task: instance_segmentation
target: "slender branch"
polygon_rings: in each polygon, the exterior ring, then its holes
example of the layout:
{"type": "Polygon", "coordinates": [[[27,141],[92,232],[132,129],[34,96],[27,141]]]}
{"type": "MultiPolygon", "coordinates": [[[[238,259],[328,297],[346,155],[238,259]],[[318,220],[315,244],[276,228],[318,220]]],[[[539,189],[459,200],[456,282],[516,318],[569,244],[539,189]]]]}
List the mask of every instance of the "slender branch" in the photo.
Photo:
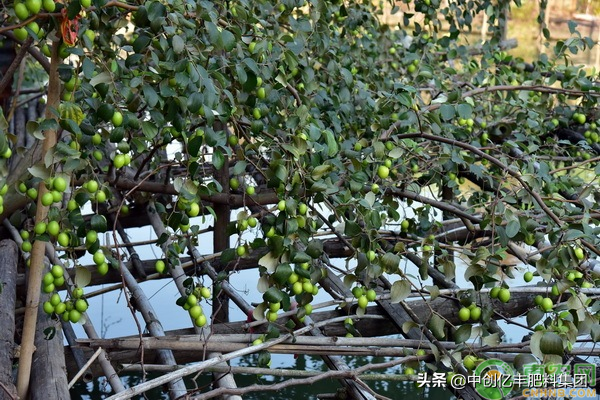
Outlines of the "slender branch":
{"type": "MultiPolygon", "coordinates": [[[[600,93],[572,89],[568,89],[553,87],[542,85],[498,85],[489,87],[477,88],[469,91],[463,92],[461,96],[463,99],[468,97],[475,96],[480,94],[507,91],[536,91],[545,93],[560,94],[564,94],[575,97],[584,96],[592,96],[596,97],[600,96],[600,93]]],[[[386,130],[381,134],[381,140],[386,140],[402,125],[403,121],[401,120],[395,122],[386,130]]],[[[420,113],[430,112],[440,108],[443,103],[436,103],[422,108],[420,113]]]]}
{"type": "Polygon", "coordinates": [[[415,357],[401,357],[387,362],[374,364],[370,363],[350,371],[330,370],[308,378],[300,379],[291,379],[276,384],[268,385],[255,384],[242,388],[231,389],[227,388],[221,388],[213,390],[207,393],[196,396],[195,399],[204,400],[227,394],[236,394],[241,395],[256,391],[277,391],[291,386],[310,385],[321,380],[331,378],[351,378],[356,379],[364,372],[374,369],[379,369],[388,368],[405,363],[415,357]]]}
{"type": "Polygon", "coordinates": [[[30,35],[22,44],[19,51],[6,71],[3,77],[0,81],[0,93],[3,93],[5,89],[12,81],[13,75],[25,56],[29,48],[33,42],[33,39],[30,35]]]}

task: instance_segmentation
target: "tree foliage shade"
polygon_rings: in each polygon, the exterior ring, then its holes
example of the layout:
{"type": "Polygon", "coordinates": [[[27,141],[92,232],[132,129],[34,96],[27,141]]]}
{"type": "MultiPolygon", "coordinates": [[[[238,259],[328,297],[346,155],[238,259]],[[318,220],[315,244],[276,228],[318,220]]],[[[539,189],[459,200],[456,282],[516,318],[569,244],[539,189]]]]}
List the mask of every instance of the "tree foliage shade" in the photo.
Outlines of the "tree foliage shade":
{"type": "MultiPolygon", "coordinates": [[[[38,240],[58,245],[67,266],[77,266],[84,249],[93,255],[100,275],[119,267],[123,252],[97,240],[97,234],[115,231],[128,214],[143,215],[150,201],[161,225],[157,232],[163,255],[158,273],[174,271],[197,243],[214,233],[225,246],[209,259],[232,264],[242,259],[256,259],[258,289],[263,297],[250,315],[276,323],[279,313],[297,308],[300,319],[311,314],[314,297],[332,273],[346,284],[346,291],[336,299],[341,306],[355,302],[362,317],[369,302],[386,300],[406,306],[410,295],[432,302],[443,289],[453,289],[456,308],[472,307],[459,328],[434,311],[428,321],[419,321],[435,338],[465,343],[474,338],[498,342],[493,302],[479,308],[488,292],[495,302],[510,302],[510,292],[527,270],[534,273],[536,285],[552,302],[532,304],[525,323],[538,332],[532,349],[539,362],[545,362],[544,347],[560,355],[585,335],[597,336],[598,304],[586,291],[595,291],[598,248],[598,88],[594,71],[572,62],[572,56],[597,45],[571,26],[572,38],[554,43],[531,64],[507,54],[503,33],[508,9],[521,4],[504,2],[422,0],[397,4],[313,0],[270,2],[143,1],[130,3],[75,0],[65,3],[8,7],[0,33],[15,39],[39,61],[26,63],[26,79],[15,74],[14,95],[22,87],[44,91],[58,78],[61,101],[47,103],[47,117],[27,122],[25,132],[9,130],[10,112],[0,123],[0,153],[5,156],[2,216],[22,231],[23,250],[38,240]],[[488,40],[474,43],[465,33],[478,26],[483,13],[489,22],[488,40]],[[333,266],[325,241],[343,244],[346,267],[333,266]],[[58,143],[43,155],[34,149],[52,131],[58,131],[58,143]],[[563,348],[542,345],[547,332],[560,338],[563,348]],[[379,21],[384,8],[399,20],[394,26],[379,21]],[[198,226],[209,217],[214,222],[215,232],[207,232],[198,226]],[[61,236],[39,224],[58,221],[61,236]],[[19,136],[33,137],[33,145],[24,145],[19,136]],[[32,216],[43,206],[48,216],[32,216]]],[[[189,312],[196,327],[208,323],[196,306],[205,296],[200,276],[181,283],[179,304],[189,312]]],[[[96,283],[79,267],[76,281],[81,287],[96,283]]],[[[218,293],[228,274],[222,269],[212,289],[218,293]]],[[[347,322],[349,335],[360,334],[347,322]]]]}

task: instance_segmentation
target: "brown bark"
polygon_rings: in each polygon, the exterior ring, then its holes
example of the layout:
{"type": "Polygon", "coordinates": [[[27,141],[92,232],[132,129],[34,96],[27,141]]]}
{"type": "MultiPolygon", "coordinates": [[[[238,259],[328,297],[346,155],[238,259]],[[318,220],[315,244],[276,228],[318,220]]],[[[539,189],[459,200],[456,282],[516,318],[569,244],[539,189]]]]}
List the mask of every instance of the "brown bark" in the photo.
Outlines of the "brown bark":
{"type": "Polygon", "coordinates": [[[0,341],[0,384],[3,386],[0,389],[0,400],[9,399],[16,397],[16,387],[14,383],[12,374],[13,364],[12,360],[14,351],[15,316],[14,312],[16,299],[16,286],[18,255],[18,249],[16,243],[11,240],[4,240],[0,242],[0,285],[2,285],[0,292],[0,322],[0,330],[2,333],[0,341]]]}
{"type": "Polygon", "coordinates": [[[33,356],[32,363],[29,394],[29,400],[63,400],[70,397],[69,393],[68,386],[62,328],[60,323],[50,318],[43,310],[41,305],[43,301],[49,300],[50,294],[44,294],[40,300],[40,307],[38,307],[38,322],[36,326],[35,343],[35,352],[33,356]],[[49,328],[55,328],[55,336],[47,339],[45,330],[49,328]]]}

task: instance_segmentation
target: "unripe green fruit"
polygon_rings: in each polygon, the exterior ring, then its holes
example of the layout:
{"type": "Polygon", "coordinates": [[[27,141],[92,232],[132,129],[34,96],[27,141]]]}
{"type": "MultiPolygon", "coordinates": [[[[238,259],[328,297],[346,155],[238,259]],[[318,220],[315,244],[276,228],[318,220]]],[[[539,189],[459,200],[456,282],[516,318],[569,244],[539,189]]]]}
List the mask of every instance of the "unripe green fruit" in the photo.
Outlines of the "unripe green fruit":
{"type": "Polygon", "coordinates": [[[377,295],[374,289],[369,289],[368,291],[367,289],[366,297],[369,302],[375,301],[377,295]]]}
{"type": "Polygon", "coordinates": [[[42,1],[40,0],[25,0],[25,4],[27,8],[32,14],[36,14],[40,12],[42,5],[42,1]]]}
{"type": "Polygon", "coordinates": [[[501,302],[506,303],[510,300],[510,291],[506,288],[501,288],[499,292],[498,293],[498,298],[501,302]]]}
{"type": "Polygon", "coordinates": [[[16,3],[14,7],[15,13],[18,19],[22,21],[28,18],[29,16],[29,11],[25,5],[26,4],[20,3],[16,3]]]}
{"type": "Polygon", "coordinates": [[[480,307],[477,306],[471,309],[470,310],[470,317],[473,321],[477,321],[480,319],[482,311],[480,307]]]}
{"type": "Polygon", "coordinates": [[[378,167],[377,174],[381,179],[386,179],[389,175],[390,171],[388,167],[384,165],[381,165],[378,167]]]}
{"type": "Polygon", "coordinates": [[[43,308],[44,312],[48,314],[52,314],[54,311],[54,306],[49,302],[51,301],[45,301],[43,304],[43,308]]]}
{"type": "Polygon", "coordinates": [[[99,186],[98,182],[94,180],[89,180],[91,181],[88,181],[85,187],[86,187],[87,191],[91,193],[95,193],[98,190],[99,186]]]}
{"type": "Polygon", "coordinates": [[[115,127],[118,127],[122,125],[123,121],[123,116],[121,112],[117,111],[115,111],[112,116],[111,121],[115,127]]]}
{"type": "Polygon", "coordinates": [[[55,237],[59,234],[60,230],[60,226],[58,222],[56,221],[50,221],[47,226],[47,231],[51,236],[55,237]]]}
{"type": "Polygon", "coordinates": [[[531,271],[527,271],[524,275],[524,281],[526,282],[530,282],[533,278],[533,273],[531,271]]]}
{"type": "MultiPolygon", "coordinates": [[[[65,303],[61,301],[54,307],[54,312],[58,315],[59,315],[63,314],[66,310],[66,303],[65,303]]],[[[59,299],[60,301],[60,298],[59,299]]]]}
{"type": "Polygon", "coordinates": [[[70,199],[67,203],[67,210],[69,211],[73,211],[80,207],[79,206],[77,202],[73,199],[70,199]]]}
{"type": "Polygon", "coordinates": [[[313,306],[309,303],[304,306],[305,312],[306,315],[310,315],[311,314],[313,310],[313,306]]]}
{"type": "Polygon", "coordinates": [[[70,241],[70,239],[69,235],[65,232],[60,232],[57,237],[57,241],[62,247],[66,247],[69,245],[70,241]]]}
{"type": "Polygon", "coordinates": [[[93,256],[93,260],[97,266],[105,262],[106,258],[104,254],[101,250],[99,250],[95,252],[93,256]]]}
{"type": "Polygon", "coordinates": [[[187,304],[191,306],[193,306],[197,304],[198,303],[198,299],[197,298],[194,294],[190,294],[187,298],[186,301],[187,304]]]}
{"type": "Polygon", "coordinates": [[[199,305],[193,305],[188,311],[189,314],[191,318],[195,320],[201,315],[203,315],[203,311],[201,306],[199,305]]]}
{"type": "Polygon", "coordinates": [[[39,235],[41,235],[45,233],[47,228],[47,224],[44,222],[39,222],[35,225],[34,230],[34,232],[39,235]]]}
{"type": "Polygon", "coordinates": [[[53,307],[56,307],[61,301],[60,295],[58,293],[54,293],[50,298],[49,302],[50,302],[53,307]]]}
{"type": "Polygon", "coordinates": [[[211,292],[209,288],[207,287],[202,287],[201,290],[201,296],[206,299],[210,298],[211,296],[211,292]]]}
{"type": "Polygon", "coordinates": [[[244,256],[246,253],[246,247],[242,245],[237,247],[236,250],[237,255],[240,257],[244,256]]]}
{"type": "Polygon", "coordinates": [[[257,97],[260,99],[264,99],[266,96],[266,91],[264,87],[262,87],[257,90],[257,97]]]}
{"type": "Polygon", "coordinates": [[[107,197],[105,192],[101,190],[96,193],[95,200],[99,203],[103,203],[106,201],[107,197]]]}
{"type": "Polygon", "coordinates": [[[49,206],[54,202],[54,198],[51,192],[46,192],[42,197],[41,202],[43,206],[49,206]]]}
{"type": "Polygon", "coordinates": [[[84,299],[80,298],[75,301],[75,308],[78,312],[82,313],[87,311],[86,310],[88,309],[88,303],[84,299]]]}
{"type": "Polygon", "coordinates": [[[63,192],[65,191],[67,187],[67,183],[65,179],[64,178],[59,176],[60,177],[55,177],[53,180],[53,188],[59,192],[63,192]]]}
{"type": "Polygon", "coordinates": [[[155,264],[155,269],[158,273],[162,274],[165,270],[166,266],[165,262],[162,260],[157,260],[155,264]]]}
{"type": "Polygon", "coordinates": [[[286,207],[286,203],[285,200],[280,200],[278,203],[277,207],[279,211],[285,211],[286,207]]]}
{"type": "Polygon", "coordinates": [[[27,192],[27,196],[33,200],[36,200],[38,195],[38,193],[37,189],[33,188],[28,188],[26,194],[27,192]]]}
{"type": "Polygon", "coordinates": [[[52,274],[54,278],[58,278],[63,277],[64,271],[63,267],[59,265],[56,264],[52,266],[51,270],[51,274],[52,274]]]}
{"type": "Polygon", "coordinates": [[[465,322],[469,320],[470,318],[471,313],[469,309],[467,307],[463,307],[459,310],[458,315],[458,317],[461,321],[465,322]]]}
{"type": "Polygon", "coordinates": [[[303,289],[303,285],[300,281],[296,281],[293,285],[292,288],[292,292],[296,295],[298,295],[302,293],[303,289]]]}
{"type": "Polygon", "coordinates": [[[22,251],[27,253],[32,251],[32,245],[30,241],[23,241],[22,245],[21,246],[22,251]]]}
{"type": "Polygon", "coordinates": [[[22,27],[16,29],[15,30],[14,28],[13,33],[16,39],[23,41],[27,39],[28,33],[26,29],[22,27]]]}
{"type": "Polygon", "coordinates": [[[107,263],[103,263],[97,267],[97,272],[101,275],[103,276],[107,274],[108,272],[109,267],[107,263]]]}
{"type": "Polygon", "coordinates": [[[91,230],[86,233],[86,244],[92,244],[96,242],[97,240],[97,233],[95,230],[91,230]]]}
{"type": "Polygon", "coordinates": [[[500,287],[493,287],[490,291],[489,293],[491,298],[497,298],[500,291],[500,287]]]}
{"type": "Polygon", "coordinates": [[[43,292],[46,293],[51,293],[55,291],[55,287],[54,283],[51,283],[51,284],[43,286],[43,292]]]}
{"type": "Polygon", "coordinates": [[[198,216],[200,212],[200,208],[198,204],[199,203],[193,202],[191,203],[190,204],[189,208],[187,211],[188,216],[193,217],[194,217],[198,216]]]}
{"type": "Polygon", "coordinates": [[[206,325],[207,321],[207,319],[205,315],[200,315],[194,322],[194,324],[198,327],[202,327],[206,325]]]}
{"type": "Polygon", "coordinates": [[[463,360],[463,364],[468,370],[472,370],[474,369],[476,365],[477,359],[475,356],[471,355],[467,355],[463,360]]]}
{"type": "Polygon", "coordinates": [[[48,273],[44,274],[42,281],[43,286],[46,286],[51,284],[54,283],[54,277],[51,272],[46,272],[48,273]]]}
{"type": "Polygon", "coordinates": [[[546,297],[544,298],[543,298],[541,303],[540,306],[543,311],[548,312],[552,310],[554,305],[554,304],[551,298],[546,297]]]}
{"type": "Polygon", "coordinates": [[[81,317],[81,312],[75,309],[74,309],[70,311],[69,312],[69,321],[72,323],[76,323],[80,321],[81,317]]]}
{"type": "Polygon", "coordinates": [[[357,303],[358,303],[358,307],[364,310],[367,306],[368,304],[368,300],[366,296],[367,295],[363,295],[359,297],[357,303]]]}
{"type": "Polygon", "coordinates": [[[83,297],[84,292],[83,288],[77,287],[73,289],[72,295],[74,299],[79,299],[83,297]]]}
{"type": "Polygon", "coordinates": [[[44,10],[50,13],[54,12],[56,8],[56,4],[54,0],[43,0],[42,3],[44,10]]]}
{"type": "Polygon", "coordinates": [[[125,156],[122,154],[116,154],[113,160],[113,164],[116,169],[118,169],[122,168],[125,164],[125,156]]]}

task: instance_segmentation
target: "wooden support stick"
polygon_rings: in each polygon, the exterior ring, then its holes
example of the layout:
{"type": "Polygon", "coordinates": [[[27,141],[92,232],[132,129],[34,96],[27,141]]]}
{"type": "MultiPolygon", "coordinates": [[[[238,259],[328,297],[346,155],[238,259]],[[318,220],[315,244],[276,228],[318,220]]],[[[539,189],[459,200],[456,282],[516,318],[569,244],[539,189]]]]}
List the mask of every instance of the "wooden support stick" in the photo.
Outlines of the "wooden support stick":
{"type": "Polygon", "coordinates": [[[68,388],[71,389],[76,382],[86,371],[91,364],[96,360],[103,350],[102,347],[99,347],[88,361],[84,364],[80,370],[73,378],[68,384],[68,388]]]}
{"type": "MultiPolygon", "coordinates": [[[[18,396],[22,399],[26,399],[28,393],[33,354],[35,350],[34,344],[41,287],[44,263],[45,245],[44,241],[35,241],[32,248],[30,269],[26,302],[26,308],[23,326],[23,334],[21,344],[21,356],[18,369],[17,386],[18,396]]],[[[60,82],[58,72],[58,67],[61,60],[58,53],[60,43],[57,38],[52,44],[52,53],[50,69],[46,114],[46,119],[56,119],[54,112],[58,107],[60,100],[60,82]]],[[[47,191],[45,183],[41,181],[38,187],[38,199],[35,220],[36,224],[45,220],[48,212],[48,206],[44,206],[40,200],[47,191]]],[[[56,130],[49,129],[45,133],[45,138],[42,142],[42,154],[46,154],[56,143],[57,137],[56,130]]],[[[40,146],[39,141],[35,146],[40,146]]]]}

